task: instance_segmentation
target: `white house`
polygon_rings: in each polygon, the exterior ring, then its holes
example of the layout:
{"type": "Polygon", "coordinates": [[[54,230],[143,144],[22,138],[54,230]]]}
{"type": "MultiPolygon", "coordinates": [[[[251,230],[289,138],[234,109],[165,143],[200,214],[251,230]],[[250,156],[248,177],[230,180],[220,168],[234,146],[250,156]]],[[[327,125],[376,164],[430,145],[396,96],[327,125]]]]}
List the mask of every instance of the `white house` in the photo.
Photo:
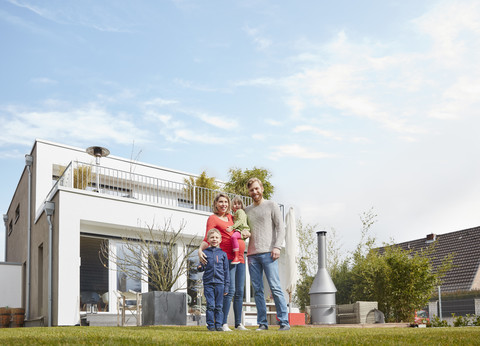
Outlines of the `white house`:
{"type": "MultiPolygon", "coordinates": [[[[170,217],[173,227],[178,227],[183,220],[186,226],[182,233],[186,240],[197,237],[199,242],[203,238],[207,218],[211,213],[209,204],[216,191],[199,188],[189,190],[183,179],[192,175],[181,172],[117,157],[97,146],[88,150],[36,139],[30,154],[26,156],[26,165],[4,219],[6,228],[6,262],[22,263],[22,305],[26,310],[26,319],[44,319],[44,324],[56,326],[78,325],[86,309],[86,302],[98,302],[99,314],[116,313],[115,296],[113,292],[130,290],[148,292],[148,284],[126,279],[112,265],[109,270],[102,265],[98,254],[101,242],[107,240],[110,248],[118,254],[121,249],[121,238],[154,223],[161,224],[170,217]]],[[[188,287],[189,305],[197,304],[196,291],[188,287]]],[[[251,295],[248,283],[246,289],[247,301],[251,295]]],[[[184,284],[189,280],[185,278],[180,284],[184,284]]],[[[198,260],[194,257],[192,263],[198,260]]]]}

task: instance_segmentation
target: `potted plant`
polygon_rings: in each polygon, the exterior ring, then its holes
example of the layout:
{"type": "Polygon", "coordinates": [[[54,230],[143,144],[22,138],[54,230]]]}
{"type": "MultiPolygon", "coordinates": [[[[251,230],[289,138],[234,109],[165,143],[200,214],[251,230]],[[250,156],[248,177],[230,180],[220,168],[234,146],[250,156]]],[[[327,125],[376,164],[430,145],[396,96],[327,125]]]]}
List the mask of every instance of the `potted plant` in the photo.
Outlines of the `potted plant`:
{"type": "Polygon", "coordinates": [[[147,226],[146,231],[136,231],[133,237],[122,237],[123,253],[121,257],[110,249],[106,240],[100,248],[103,265],[107,267],[108,260],[116,264],[117,271],[121,271],[129,278],[148,283],[149,291],[142,293],[142,325],[187,325],[187,297],[185,292],[176,292],[187,287],[185,282],[179,283],[180,279],[186,277],[188,270],[188,258],[199,248],[195,237],[186,242],[181,235],[186,226],[183,221],[177,229],[172,228],[171,219],[165,221],[165,222],[164,227],[155,227],[147,226]]]}

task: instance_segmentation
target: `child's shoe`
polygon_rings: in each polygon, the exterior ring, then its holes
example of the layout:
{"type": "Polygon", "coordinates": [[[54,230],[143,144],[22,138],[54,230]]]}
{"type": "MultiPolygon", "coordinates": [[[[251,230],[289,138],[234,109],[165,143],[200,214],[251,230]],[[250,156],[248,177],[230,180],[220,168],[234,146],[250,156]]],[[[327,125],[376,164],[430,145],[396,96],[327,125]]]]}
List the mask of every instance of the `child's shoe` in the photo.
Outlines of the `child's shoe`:
{"type": "Polygon", "coordinates": [[[239,264],[240,262],[239,251],[234,251],[234,258],[231,263],[232,264],[239,264]]]}

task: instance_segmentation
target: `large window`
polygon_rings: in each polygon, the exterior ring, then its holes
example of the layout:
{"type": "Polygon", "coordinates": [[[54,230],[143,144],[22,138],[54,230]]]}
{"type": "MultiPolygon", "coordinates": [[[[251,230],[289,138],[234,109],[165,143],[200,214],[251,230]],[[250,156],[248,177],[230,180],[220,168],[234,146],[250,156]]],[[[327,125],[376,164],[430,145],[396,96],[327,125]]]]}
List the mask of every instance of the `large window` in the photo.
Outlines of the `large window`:
{"type": "Polygon", "coordinates": [[[103,239],[98,238],[82,237],[80,239],[80,254],[81,258],[80,277],[80,287],[81,305],[80,307],[81,311],[91,311],[92,307],[96,307],[99,311],[105,311],[109,302],[101,297],[108,291],[108,270],[101,262],[99,255],[100,247],[103,239]]]}
{"type": "Polygon", "coordinates": [[[130,291],[141,292],[141,282],[140,278],[141,274],[141,257],[137,255],[141,248],[134,246],[136,245],[119,243],[117,246],[117,266],[124,267],[125,270],[118,268],[117,273],[117,288],[119,291],[126,292],[130,291]],[[132,275],[127,275],[125,271],[129,273],[137,273],[136,278],[133,278],[132,275]]]}
{"type": "Polygon", "coordinates": [[[187,297],[188,303],[189,313],[194,314],[205,313],[206,307],[206,302],[203,296],[203,283],[202,281],[203,273],[198,272],[197,268],[198,262],[198,256],[196,251],[192,253],[188,259],[188,266],[187,289],[187,297]]]}

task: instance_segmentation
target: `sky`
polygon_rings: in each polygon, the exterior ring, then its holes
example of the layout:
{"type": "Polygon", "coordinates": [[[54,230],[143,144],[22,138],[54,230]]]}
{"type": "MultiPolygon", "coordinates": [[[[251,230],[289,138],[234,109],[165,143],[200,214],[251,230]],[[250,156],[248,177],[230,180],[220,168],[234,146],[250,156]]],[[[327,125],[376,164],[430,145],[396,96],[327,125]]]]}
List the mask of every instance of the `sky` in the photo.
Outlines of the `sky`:
{"type": "MultiPolygon", "coordinates": [[[[480,1],[393,0],[300,0],[296,1],[252,0],[136,0],[83,0],[0,0],[0,212],[6,213],[25,164],[24,158],[37,138],[78,147],[105,146],[114,155],[195,174],[203,172],[220,180],[229,180],[228,169],[262,167],[270,170],[275,191],[274,200],[292,208],[303,223],[332,234],[343,252],[351,251],[360,240],[362,213],[372,210],[378,216],[371,230],[378,242],[401,242],[421,238],[430,233],[440,234],[480,226],[480,161],[478,137],[480,126],[480,1]]],[[[4,249],[4,233],[0,233],[0,260],[4,249]]]]}

